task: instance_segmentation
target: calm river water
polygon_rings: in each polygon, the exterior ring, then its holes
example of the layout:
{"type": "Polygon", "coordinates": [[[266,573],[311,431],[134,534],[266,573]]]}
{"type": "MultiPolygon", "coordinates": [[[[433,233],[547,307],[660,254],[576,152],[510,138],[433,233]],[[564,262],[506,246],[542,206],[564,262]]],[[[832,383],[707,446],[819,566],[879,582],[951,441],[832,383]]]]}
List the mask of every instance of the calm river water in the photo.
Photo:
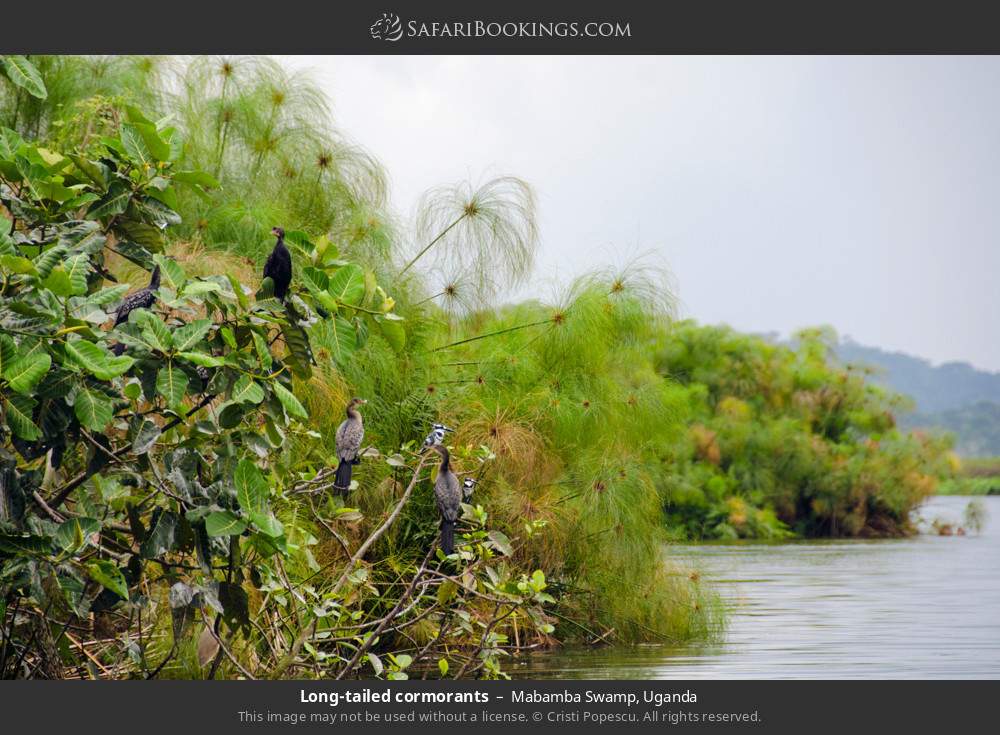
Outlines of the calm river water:
{"type": "MultiPolygon", "coordinates": [[[[668,678],[1000,678],[1000,497],[982,497],[990,516],[981,535],[941,537],[925,534],[906,540],[801,542],[777,544],[704,545],[671,547],[670,554],[700,569],[723,595],[729,608],[728,627],[722,639],[714,644],[561,649],[508,663],[507,669],[513,676],[531,678],[659,679],[668,678]]],[[[921,518],[960,521],[969,497],[937,497],[921,509],[921,518]]]]}

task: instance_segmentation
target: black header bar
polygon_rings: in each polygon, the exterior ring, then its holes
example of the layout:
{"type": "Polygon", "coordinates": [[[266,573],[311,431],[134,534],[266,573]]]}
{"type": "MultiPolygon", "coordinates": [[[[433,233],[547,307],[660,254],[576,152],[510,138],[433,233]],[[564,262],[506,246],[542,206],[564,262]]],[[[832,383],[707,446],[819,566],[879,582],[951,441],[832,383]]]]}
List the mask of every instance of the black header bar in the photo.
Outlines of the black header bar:
{"type": "Polygon", "coordinates": [[[0,51],[8,53],[319,54],[759,54],[1000,53],[1000,33],[996,33],[996,5],[955,0],[948,2],[891,1],[735,0],[618,0],[602,2],[550,2],[507,0],[501,3],[479,3],[466,0],[380,0],[376,4],[337,3],[326,0],[175,0],[159,3],[108,1],[68,4],[9,2],[0,13],[0,51]]]}

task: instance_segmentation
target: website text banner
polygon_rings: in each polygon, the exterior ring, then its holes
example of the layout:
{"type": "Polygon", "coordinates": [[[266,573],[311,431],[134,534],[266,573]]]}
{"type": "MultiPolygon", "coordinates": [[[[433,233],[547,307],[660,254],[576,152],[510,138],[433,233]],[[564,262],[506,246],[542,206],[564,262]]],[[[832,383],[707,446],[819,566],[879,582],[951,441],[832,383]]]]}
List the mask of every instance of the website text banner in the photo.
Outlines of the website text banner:
{"type": "Polygon", "coordinates": [[[748,729],[777,733],[904,732],[908,730],[947,732],[977,731],[993,718],[1000,682],[801,681],[629,682],[579,681],[557,682],[310,681],[254,682],[99,682],[38,681],[0,683],[0,700],[6,732],[58,732],[60,728],[123,728],[149,735],[187,731],[209,733],[303,732],[316,733],[350,729],[354,732],[469,732],[565,731],[596,728],[645,732],[669,731],[716,732],[748,729]]]}
{"type": "Polygon", "coordinates": [[[138,14],[134,3],[110,0],[100,3],[61,6],[57,17],[41,3],[6,3],[0,22],[0,53],[150,53],[405,54],[523,54],[850,53],[1000,53],[1000,36],[987,14],[995,12],[991,4],[954,0],[946,5],[888,0],[878,3],[844,0],[834,3],[805,3],[800,0],[702,0],[695,2],[650,2],[646,0],[546,3],[512,0],[502,3],[472,3],[455,0],[428,0],[423,2],[329,3],[302,0],[221,2],[181,0],[146,7],[138,14]]]}

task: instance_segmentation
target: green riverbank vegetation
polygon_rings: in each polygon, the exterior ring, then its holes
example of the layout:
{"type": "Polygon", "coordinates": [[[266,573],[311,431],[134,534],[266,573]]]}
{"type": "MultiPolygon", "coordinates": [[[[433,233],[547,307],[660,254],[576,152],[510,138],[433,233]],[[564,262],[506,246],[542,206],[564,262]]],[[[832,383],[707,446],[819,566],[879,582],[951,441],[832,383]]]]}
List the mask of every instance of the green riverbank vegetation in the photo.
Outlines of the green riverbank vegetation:
{"type": "Polygon", "coordinates": [[[865,371],[840,365],[831,356],[836,337],[826,329],[801,331],[794,349],[725,328],[683,323],[674,327],[658,352],[658,370],[686,388],[692,422],[685,439],[664,455],[663,485],[670,523],[693,537],[742,538],[893,536],[914,532],[909,513],[936,490],[940,479],[954,470],[948,439],[898,430],[895,416],[904,400],[867,381],[865,371]]]}
{"type": "Polygon", "coordinates": [[[944,495],[995,495],[1000,494],[1000,458],[992,457],[983,458],[962,458],[957,469],[951,477],[941,483],[937,493],[944,495]]]}

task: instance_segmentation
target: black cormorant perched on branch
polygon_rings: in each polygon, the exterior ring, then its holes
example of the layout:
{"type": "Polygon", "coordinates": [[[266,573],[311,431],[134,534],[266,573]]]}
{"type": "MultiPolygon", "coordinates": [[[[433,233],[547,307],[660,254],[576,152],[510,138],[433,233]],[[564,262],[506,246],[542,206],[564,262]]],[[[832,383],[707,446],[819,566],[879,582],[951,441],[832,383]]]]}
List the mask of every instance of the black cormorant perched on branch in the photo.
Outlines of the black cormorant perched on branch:
{"type": "Polygon", "coordinates": [[[277,237],[277,241],[265,264],[263,272],[264,278],[271,278],[274,285],[274,296],[280,300],[284,301],[292,279],[292,261],[290,252],[284,242],[285,231],[280,227],[274,227],[271,232],[277,237]]]}
{"type": "Polygon", "coordinates": [[[155,265],[148,285],[125,298],[117,309],[114,326],[118,326],[127,321],[131,312],[137,308],[150,309],[156,301],[155,291],[160,287],[160,265],[155,265]]]}
{"type": "Polygon", "coordinates": [[[335,474],[334,487],[342,497],[346,497],[351,485],[352,466],[360,462],[359,453],[364,434],[364,428],[361,414],[357,410],[358,406],[367,403],[366,399],[358,398],[353,398],[348,404],[346,409],[347,417],[339,426],[335,435],[336,445],[336,452],[339,462],[335,474]]]}
{"type": "Polygon", "coordinates": [[[423,445],[420,451],[421,454],[429,448],[443,444],[446,432],[453,432],[454,430],[440,423],[433,423],[431,431],[424,440],[423,445]]]}
{"type": "MultiPolygon", "coordinates": [[[[155,291],[160,287],[160,267],[157,263],[152,272],[149,284],[143,288],[126,297],[119,306],[116,312],[114,326],[116,327],[128,321],[130,313],[137,308],[148,309],[155,305],[156,299],[155,291]]],[[[122,356],[127,348],[121,343],[114,343],[109,350],[116,356],[122,356]]]]}
{"type": "Polygon", "coordinates": [[[458,479],[450,465],[450,455],[446,447],[434,444],[433,449],[440,454],[442,458],[434,488],[435,499],[441,516],[441,549],[446,556],[454,553],[454,534],[463,495],[458,479]]]}

